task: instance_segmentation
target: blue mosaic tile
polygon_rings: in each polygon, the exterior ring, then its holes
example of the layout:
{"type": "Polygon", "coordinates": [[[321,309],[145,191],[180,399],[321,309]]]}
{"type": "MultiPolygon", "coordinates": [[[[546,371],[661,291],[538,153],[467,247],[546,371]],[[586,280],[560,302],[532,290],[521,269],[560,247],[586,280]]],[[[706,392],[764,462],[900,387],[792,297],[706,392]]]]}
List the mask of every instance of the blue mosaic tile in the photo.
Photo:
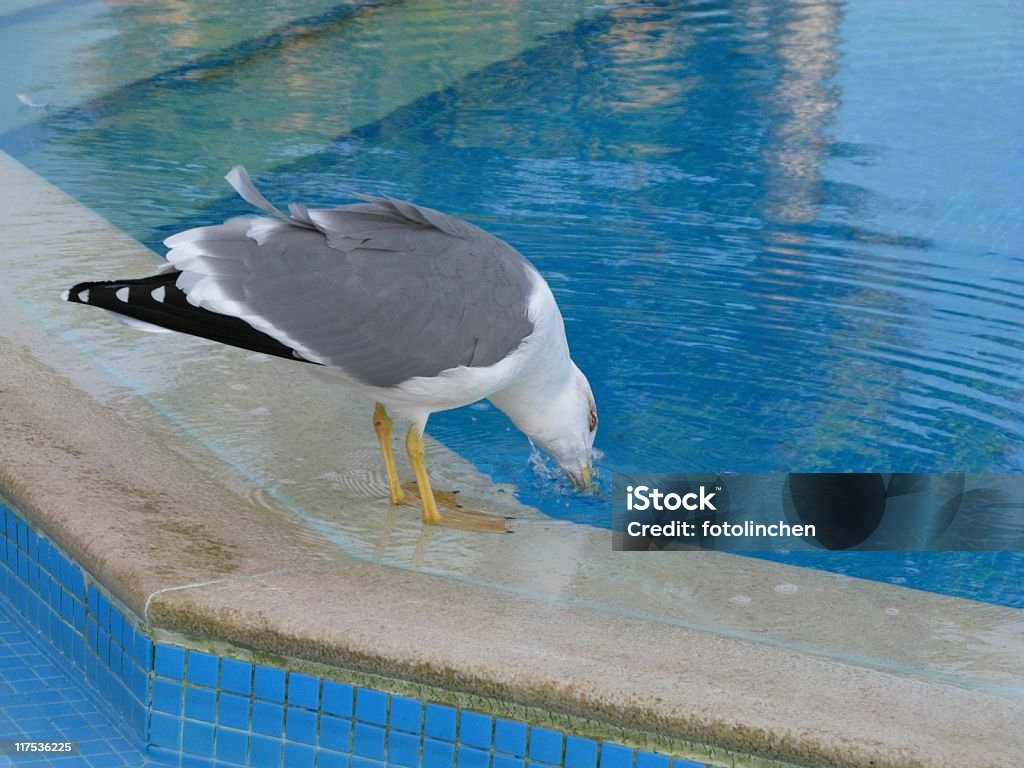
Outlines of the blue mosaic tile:
{"type": "Polygon", "coordinates": [[[98,599],[98,609],[96,615],[100,625],[105,631],[109,632],[110,628],[110,614],[111,604],[109,599],[105,594],[101,592],[98,599]]]}
{"type": "Polygon", "coordinates": [[[118,607],[112,604],[110,607],[110,619],[109,630],[112,640],[120,644],[124,620],[123,615],[118,607]]]}
{"type": "Polygon", "coordinates": [[[287,740],[294,741],[309,745],[315,745],[317,734],[317,716],[315,712],[294,708],[290,706],[286,708],[285,721],[285,732],[287,740]]]}
{"type": "Polygon", "coordinates": [[[425,722],[424,726],[426,735],[435,738],[455,742],[456,736],[457,710],[452,707],[434,704],[427,704],[425,708],[425,722]]]}
{"type": "Polygon", "coordinates": [[[84,637],[80,634],[76,633],[72,640],[72,652],[71,657],[77,667],[82,668],[84,665],[84,661],[86,652],[85,641],[84,637]]]}
{"type": "Polygon", "coordinates": [[[141,663],[137,656],[142,636],[132,623],[127,623],[124,625],[122,643],[126,657],[130,663],[137,666],[141,663]]]}
{"type": "Polygon", "coordinates": [[[646,751],[638,751],[636,757],[636,768],[669,768],[669,757],[646,751]]]}
{"type": "Polygon", "coordinates": [[[105,664],[109,664],[110,648],[110,642],[108,633],[102,629],[98,631],[97,642],[97,654],[100,660],[105,664]]]}
{"type": "Polygon", "coordinates": [[[340,718],[329,715],[323,713],[320,724],[320,746],[340,752],[348,752],[351,747],[352,724],[350,720],[340,718]]]}
{"type": "Polygon", "coordinates": [[[131,706],[128,721],[133,731],[137,735],[144,741],[148,741],[149,708],[141,702],[135,701],[131,706]]]}
{"type": "Polygon", "coordinates": [[[388,724],[393,729],[410,733],[419,733],[422,728],[422,723],[424,706],[422,702],[402,696],[392,695],[390,701],[390,710],[388,724]]]}
{"type": "Polygon", "coordinates": [[[568,734],[566,740],[564,768],[597,768],[598,744],[592,740],[568,734]]]}
{"type": "Polygon", "coordinates": [[[116,672],[119,676],[123,661],[123,651],[119,645],[111,641],[109,656],[109,667],[116,672]]]}
{"type": "Polygon", "coordinates": [[[284,706],[266,701],[257,700],[253,703],[252,718],[252,730],[257,733],[280,738],[283,734],[283,728],[284,706]]]}
{"type": "Polygon", "coordinates": [[[155,650],[154,670],[157,675],[177,680],[183,680],[185,667],[185,651],[181,648],[157,643],[155,650]]]}
{"type": "Polygon", "coordinates": [[[288,676],[288,688],[287,697],[289,706],[297,706],[315,710],[319,708],[320,702],[320,678],[301,673],[291,672],[288,676]]]}
{"type": "Polygon", "coordinates": [[[478,747],[484,749],[490,749],[493,735],[493,718],[487,715],[463,710],[460,715],[459,722],[459,742],[472,747],[478,747]]]}
{"type": "Polygon", "coordinates": [[[215,768],[215,763],[212,758],[200,757],[195,755],[185,754],[180,757],[180,768],[215,768]]]}
{"type": "Polygon", "coordinates": [[[44,538],[39,540],[38,559],[39,566],[48,573],[51,573],[51,561],[53,550],[53,545],[46,539],[44,538]]]}
{"type": "Polygon", "coordinates": [[[356,696],[355,716],[357,720],[372,724],[383,725],[387,724],[387,694],[382,692],[364,688],[357,688],[356,696]]]}
{"type": "Polygon", "coordinates": [[[136,663],[140,665],[143,669],[148,669],[152,668],[154,644],[150,638],[138,632],[136,634],[133,657],[136,663]]]}
{"type": "Polygon", "coordinates": [[[222,692],[219,697],[218,710],[218,723],[233,728],[248,729],[250,716],[250,702],[249,698],[222,692]]]}
{"type": "Polygon", "coordinates": [[[186,719],[183,728],[182,749],[188,753],[205,757],[212,757],[214,753],[214,729],[212,725],[190,721],[186,719]]]}
{"type": "Polygon", "coordinates": [[[68,577],[65,581],[65,584],[73,595],[80,601],[86,601],[86,585],[83,571],[79,566],[72,565],[69,570],[68,577]]]}
{"type": "Polygon", "coordinates": [[[27,550],[27,545],[28,527],[24,519],[23,520],[20,516],[16,518],[17,528],[17,546],[22,550],[27,550]]]}
{"type": "Polygon", "coordinates": [[[149,673],[138,667],[133,667],[132,674],[131,687],[132,693],[138,701],[142,702],[146,701],[149,688],[149,673]]]}
{"type": "Polygon", "coordinates": [[[453,768],[454,764],[454,746],[450,743],[429,739],[424,739],[423,748],[423,757],[422,764],[423,768],[453,768]]]}
{"type": "Polygon", "coordinates": [[[486,751],[464,746],[459,746],[457,756],[457,768],[489,768],[490,757],[490,753],[486,751]]]}
{"type": "Polygon", "coordinates": [[[388,744],[387,761],[389,765],[396,765],[405,768],[418,768],[420,746],[419,737],[413,734],[391,731],[388,737],[388,744]]]}
{"type": "Polygon", "coordinates": [[[562,753],[563,733],[534,726],[530,730],[528,755],[530,759],[537,760],[551,764],[562,764],[562,753]]]}
{"type": "Polygon", "coordinates": [[[85,606],[80,602],[75,599],[72,603],[72,610],[73,612],[72,623],[76,630],[83,633],[85,629],[85,606]]]}
{"type": "Polygon", "coordinates": [[[275,766],[281,763],[282,757],[282,748],[283,742],[280,740],[257,735],[252,735],[249,746],[250,758],[250,762],[256,766],[275,766]]]}
{"type": "Polygon", "coordinates": [[[195,650],[189,650],[187,660],[187,681],[211,688],[216,688],[218,684],[218,656],[195,650]]]}
{"type": "Polygon", "coordinates": [[[248,696],[252,693],[253,664],[228,657],[221,660],[221,689],[227,691],[248,696]]]}
{"type": "Polygon", "coordinates": [[[256,665],[254,677],[254,693],[257,698],[283,703],[285,699],[285,671],[263,665],[256,665]]]}
{"type": "Polygon", "coordinates": [[[494,740],[494,751],[518,757],[526,757],[527,727],[525,723],[500,718],[495,721],[494,740]]]}
{"type": "Polygon", "coordinates": [[[323,687],[322,709],[325,712],[351,718],[354,713],[353,701],[354,697],[354,688],[350,685],[329,680],[324,680],[323,687]]]}
{"type": "Polygon", "coordinates": [[[63,619],[69,623],[73,621],[74,601],[70,594],[65,590],[61,590],[61,607],[60,612],[63,619]]]}
{"type": "Polygon", "coordinates": [[[217,728],[215,734],[216,749],[215,755],[218,760],[241,765],[246,763],[249,737],[246,733],[227,728],[217,728]]]}
{"type": "Polygon", "coordinates": [[[284,768],[315,768],[316,760],[316,750],[311,747],[292,743],[285,743],[284,768]]]}
{"type": "Polygon", "coordinates": [[[320,750],[318,754],[317,768],[350,768],[349,761],[349,756],[324,750],[320,750]]]}
{"type": "Polygon", "coordinates": [[[385,751],[386,731],[382,728],[367,724],[357,722],[354,727],[352,751],[354,755],[380,761],[385,760],[385,751]]]}
{"type": "Polygon", "coordinates": [[[121,643],[126,655],[130,658],[134,658],[134,638],[138,634],[129,618],[125,618],[122,627],[121,643]]]}
{"type": "Polygon", "coordinates": [[[608,743],[603,743],[601,750],[599,768],[632,768],[633,764],[634,750],[622,745],[608,743]]]}
{"type": "Polygon", "coordinates": [[[385,764],[379,761],[369,759],[360,757],[352,756],[350,759],[350,764],[351,768],[386,768],[385,764]]]}
{"type": "Polygon", "coordinates": [[[178,750],[180,743],[181,721],[179,717],[157,713],[152,713],[150,720],[150,738],[153,744],[178,750]]]}
{"type": "Polygon", "coordinates": [[[178,683],[157,678],[153,682],[152,704],[154,709],[164,713],[180,715],[182,711],[182,686],[178,683]]]}
{"type": "Polygon", "coordinates": [[[217,709],[217,697],[215,691],[191,686],[186,686],[185,695],[185,716],[191,719],[209,723],[215,722],[217,709]]]}
{"type": "Polygon", "coordinates": [[[171,749],[164,747],[150,745],[148,752],[149,756],[160,764],[176,766],[180,759],[180,753],[175,749],[171,749]]]}

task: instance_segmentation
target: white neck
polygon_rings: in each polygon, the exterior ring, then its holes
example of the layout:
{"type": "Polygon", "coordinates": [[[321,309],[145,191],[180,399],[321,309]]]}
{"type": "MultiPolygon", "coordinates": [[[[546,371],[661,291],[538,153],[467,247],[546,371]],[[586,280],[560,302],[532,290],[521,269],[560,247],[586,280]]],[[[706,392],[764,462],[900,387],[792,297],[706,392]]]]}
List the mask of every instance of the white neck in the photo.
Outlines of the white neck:
{"type": "Polygon", "coordinates": [[[554,414],[561,412],[562,408],[560,402],[564,393],[574,380],[575,367],[566,353],[563,364],[544,368],[534,369],[518,380],[516,384],[489,397],[492,403],[506,414],[520,430],[530,437],[543,435],[547,428],[552,422],[554,414]]]}
{"type": "Polygon", "coordinates": [[[536,329],[528,342],[529,349],[514,384],[489,396],[492,403],[506,414],[520,430],[531,437],[543,435],[552,422],[552,416],[559,412],[559,401],[577,374],[576,366],[570,358],[563,320],[548,286],[540,279],[536,295],[531,300],[530,315],[536,329]]]}

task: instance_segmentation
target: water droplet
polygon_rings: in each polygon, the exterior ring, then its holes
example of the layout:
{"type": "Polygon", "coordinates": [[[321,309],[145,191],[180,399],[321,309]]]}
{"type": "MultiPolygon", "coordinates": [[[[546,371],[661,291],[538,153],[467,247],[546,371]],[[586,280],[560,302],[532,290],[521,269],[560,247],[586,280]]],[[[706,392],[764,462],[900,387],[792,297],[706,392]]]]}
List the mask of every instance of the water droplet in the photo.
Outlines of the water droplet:
{"type": "Polygon", "coordinates": [[[744,595],[737,595],[730,598],[729,602],[736,605],[749,605],[752,601],[751,597],[744,595]]]}
{"type": "Polygon", "coordinates": [[[889,607],[884,610],[886,615],[893,616],[898,615],[900,612],[898,608],[893,607],[889,607]]]}
{"type": "Polygon", "coordinates": [[[776,593],[781,594],[792,594],[797,593],[798,589],[797,585],[790,583],[783,583],[777,585],[773,588],[776,593]]]}

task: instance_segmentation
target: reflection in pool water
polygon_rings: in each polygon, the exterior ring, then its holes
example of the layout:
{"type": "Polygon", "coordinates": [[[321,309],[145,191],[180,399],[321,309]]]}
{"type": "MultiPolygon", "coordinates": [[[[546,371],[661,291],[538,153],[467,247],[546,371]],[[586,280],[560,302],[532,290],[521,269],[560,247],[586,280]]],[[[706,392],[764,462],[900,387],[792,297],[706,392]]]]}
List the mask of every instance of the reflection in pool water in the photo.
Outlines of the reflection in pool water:
{"type": "MultiPolygon", "coordinates": [[[[269,198],[341,203],[344,188],[386,192],[463,215],[516,245],[545,273],[562,307],[574,356],[592,381],[602,417],[598,443],[606,493],[616,471],[1024,471],[1021,343],[1024,332],[1020,142],[1020,52],[1013,47],[1022,11],[1009,1],[973,10],[919,3],[727,2],[597,6],[566,29],[586,3],[520,3],[517,9],[467,2],[397,10],[385,7],[310,21],[257,50],[232,40],[228,55],[138,82],[0,136],[0,146],[157,250],[168,233],[242,211],[217,179],[235,161],[250,164],[269,198]]],[[[433,417],[430,432],[499,480],[515,482],[521,498],[556,516],[607,526],[607,497],[579,497],[534,469],[528,445],[495,408],[479,407],[433,417]]],[[[1022,606],[1024,556],[998,555],[815,556],[807,564],[1022,606]]],[[[98,35],[91,47],[118,61],[117,37],[98,35]]],[[[118,11],[135,38],[156,27],[118,11]]]]}

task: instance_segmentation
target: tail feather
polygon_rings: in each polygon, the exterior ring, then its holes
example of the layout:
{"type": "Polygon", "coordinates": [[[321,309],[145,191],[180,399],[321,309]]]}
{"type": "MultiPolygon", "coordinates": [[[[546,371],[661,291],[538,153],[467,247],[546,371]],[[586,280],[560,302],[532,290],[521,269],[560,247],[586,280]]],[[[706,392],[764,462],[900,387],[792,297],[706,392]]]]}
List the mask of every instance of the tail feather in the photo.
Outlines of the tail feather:
{"type": "Polygon", "coordinates": [[[171,269],[145,278],[78,283],[62,295],[65,300],[97,307],[110,311],[124,318],[128,324],[147,330],[169,330],[200,337],[249,350],[309,363],[292,349],[235,317],[218,313],[192,305],[175,283],[181,271],[171,269]]]}

